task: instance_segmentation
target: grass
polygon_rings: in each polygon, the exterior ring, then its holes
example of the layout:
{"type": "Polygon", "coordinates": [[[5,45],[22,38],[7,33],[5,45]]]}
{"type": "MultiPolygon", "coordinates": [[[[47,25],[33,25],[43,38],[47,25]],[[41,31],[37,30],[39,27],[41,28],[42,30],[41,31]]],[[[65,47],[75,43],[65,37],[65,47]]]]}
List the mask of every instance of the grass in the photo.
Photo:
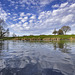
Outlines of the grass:
{"type": "Polygon", "coordinates": [[[68,39],[72,37],[75,38],[75,35],[40,35],[38,36],[30,36],[18,37],[21,38],[39,38],[43,39],[44,38],[59,38],[64,39],[68,39]]]}
{"type": "Polygon", "coordinates": [[[73,38],[75,38],[75,35],[42,35],[36,36],[30,35],[32,36],[26,36],[14,37],[5,37],[1,39],[0,40],[11,40],[15,38],[23,39],[25,38],[29,39],[28,38],[30,39],[31,38],[37,39],[38,38],[42,39],[47,38],[57,38],[64,39],[68,39],[72,37],[73,38]]]}

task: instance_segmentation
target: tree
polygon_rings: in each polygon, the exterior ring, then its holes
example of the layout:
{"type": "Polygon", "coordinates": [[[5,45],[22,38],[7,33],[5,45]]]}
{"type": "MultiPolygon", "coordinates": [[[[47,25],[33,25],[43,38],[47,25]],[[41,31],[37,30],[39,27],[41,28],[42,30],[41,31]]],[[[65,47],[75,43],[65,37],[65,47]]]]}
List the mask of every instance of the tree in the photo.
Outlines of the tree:
{"type": "Polygon", "coordinates": [[[13,32],[12,37],[16,37],[16,34],[14,33],[13,32]]]}
{"type": "Polygon", "coordinates": [[[59,28],[58,35],[63,35],[63,31],[60,29],[59,28]]]}
{"type": "Polygon", "coordinates": [[[55,29],[52,34],[56,35],[57,33],[56,29],[55,29]]]}
{"type": "Polygon", "coordinates": [[[9,27],[6,31],[6,37],[9,37],[9,27]]]}
{"type": "Polygon", "coordinates": [[[8,35],[9,31],[8,29],[4,29],[5,21],[2,19],[0,19],[0,38],[6,37],[5,36],[7,32],[8,35]]]}
{"type": "Polygon", "coordinates": [[[68,26],[64,26],[60,29],[64,32],[65,35],[66,33],[67,32],[71,31],[71,28],[68,26]]]}

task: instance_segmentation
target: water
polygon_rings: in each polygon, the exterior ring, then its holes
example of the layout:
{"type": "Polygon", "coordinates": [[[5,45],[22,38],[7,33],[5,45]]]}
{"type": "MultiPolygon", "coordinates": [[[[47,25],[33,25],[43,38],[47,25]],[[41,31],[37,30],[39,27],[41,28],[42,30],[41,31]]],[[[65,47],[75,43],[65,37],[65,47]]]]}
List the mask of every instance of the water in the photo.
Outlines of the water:
{"type": "Polygon", "coordinates": [[[17,41],[0,41],[0,75],[75,75],[75,42],[70,41],[64,42],[66,41],[62,42],[64,41],[54,42],[33,42],[17,41]]]}

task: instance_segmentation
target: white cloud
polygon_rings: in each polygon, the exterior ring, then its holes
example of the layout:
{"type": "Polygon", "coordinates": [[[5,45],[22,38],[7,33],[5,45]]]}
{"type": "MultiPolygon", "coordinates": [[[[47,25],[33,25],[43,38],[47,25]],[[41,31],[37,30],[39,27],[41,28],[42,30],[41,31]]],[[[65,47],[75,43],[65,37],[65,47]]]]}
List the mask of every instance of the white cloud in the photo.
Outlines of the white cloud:
{"type": "Polygon", "coordinates": [[[20,20],[24,18],[20,17],[18,19],[20,20]]]}
{"type": "Polygon", "coordinates": [[[13,21],[17,21],[18,20],[14,18],[13,21]]]}
{"type": "Polygon", "coordinates": [[[47,18],[51,15],[51,11],[46,11],[48,12],[45,11],[43,12],[41,12],[38,18],[39,19],[43,19],[47,18]]]}
{"type": "MultiPolygon", "coordinates": [[[[75,9],[74,11],[75,7],[75,3],[69,5],[69,4],[67,1],[66,3],[62,3],[60,6],[56,4],[51,7],[56,8],[57,6],[57,9],[55,9],[52,11],[53,10],[49,11],[45,11],[39,12],[39,15],[30,13],[26,13],[26,14],[23,12],[19,13],[19,17],[18,14],[12,14],[14,15],[13,17],[11,13],[6,13],[1,7],[0,10],[0,14],[1,12],[0,17],[1,17],[6,19],[9,17],[9,18],[9,20],[15,21],[15,24],[12,24],[8,27],[12,28],[13,31],[19,32],[23,32],[27,31],[27,33],[37,34],[44,33],[48,34],[51,33],[54,28],[59,28],[57,29],[62,28],[60,27],[64,25],[68,25],[70,26],[71,24],[71,29],[72,27],[73,31],[75,31],[74,26],[75,28],[75,9]],[[10,17],[9,16],[12,16],[10,17]]],[[[22,5],[26,3],[27,5],[28,3],[28,8],[30,8],[30,6],[31,2],[34,6],[35,7],[42,7],[49,4],[49,3],[53,1],[54,0],[37,0],[35,3],[35,0],[19,0],[19,3],[22,5]]],[[[16,2],[15,3],[13,2],[12,4],[15,4],[16,2]]],[[[8,0],[11,1],[13,0],[8,0]]],[[[16,8],[18,7],[17,5],[16,8]]],[[[24,7],[25,9],[25,6],[24,7]]]]}
{"type": "Polygon", "coordinates": [[[19,27],[20,32],[22,30],[24,29],[21,27],[19,27]]]}
{"type": "Polygon", "coordinates": [[[22,18],[21,22],[25,22],[27,20],[23,19],[22,18]]]}
{"type": "Polygon", "coordinates": [[[61,21],[61,23],[66,23],[72,21],[74,15],[73,14],[69,14],[69,15],[63,17],[61,21]]]}
{"type": "Polygon", "coordinates": [[[29,20],[30,23],[34,22],[32,21],[34,20],[29,20]]]}
{"type": "MultiPolygon", "coordinates": [[[[74,9],[74,6],[72,6],[73,4],[67,6],[67,2],[66,4],[63,5],[63,4],[61,4],[58,9],[51,11],[44,11],[40,13],[39,12],[38,20],[36,19],[36,15],[34,14],[28,13],[30,14],[26,16],[31,16],[29,22],[29,23],[24,21],[24,18],[22,19],[23,21],[21,21],[26,23],[23,23],[22,27],[19,28],[21,32],[22,29],[22,31],[29,30],[27,31],[33,34],[40,34],[41,31],[41,34],[47,33],[45,34],[51,34],[52,30],[55,28],[59,28],[58,29],[62,27],[64,25],[69,25],[70,26],[71,24],[71,28],[72,28],[74,32],[74,28],[75,24],[74,26],[75,18],[75,14],[74,16],[75,13],[73,9],[74,9]],[[61,8],[61,5],[62,5],[62,7],[64,8],[61,8]],[[50,30],[51,32],[49,32],[50,30]]],[[[28,17],[25,17],[25,19],[28,19],[28,17]]]]}
{"type": "Polygon", "coordinates": [[[15,5],[15,9],[19,8],[18,3],[21,7],[21,9],[26,8],[27,9],[32,8],[34,8],[39,9],[37,8],[41,9],[40,8],[45,6],[52,2],[53,1],[55,0],[20,0],[16,1],[8,0],[10,3],[9,7],[10,5],[10,7],[15,5]],[[27,6],[28,7],[26,7],[26,6],[27,6]]]}
{"type": "Polygon", "coordinates": [[[40,5],[44,5],[42,6],[49,4],[51,2],[48,0],[42,0],[44,1],[40,0],[40,5]]]}
{"type": "Polygon", "coordinates": [[[21,27],[21,25],[17,24],[14,25],[17,27],[21,27]]]}
{"type": "Polygon", "coordinates": [[[37,16],[33,15],[29,18],[32,19],[36,19],[36,17],[37,16]]]}
{"type": "Polygon", "coordinates": [[[24,17],[24,18],[21,17],[18,19],[22,21],[20,22],[24,22],[28,20],[28,17],[24,17]]]}
{"type": "Polygon", "coordinates": [[[18,6],[15,6],[15,9],[18,9],[18,6]]]}
{"type": "Polygon", "coordinates": [[[60,7],[64,7],[68,5],[68,2],[61,4],[60,7]]]}
{"type": "Polygon", "coordinates": [[[9,35],[10,34],[9,36],[12,37],[13,36],[13,32],[10,31],[9,35]]]}
{"type": "Polygon", "coordinates": [[[23,11],[20,15],[21,17],[26,15],[24,13],[23,11]]]}
{"type": "Polygon", "coordinates": [[[75,8],[75,3],[70,6],[71,8],[75,8]]]}
{"type": "Polygon", "coordinates": [[[15,27],[15,25],[11,25],[10,27],[13,28],[11,27],[15,27]]]}
{"type": "MultiPolygon", "coordinates": [[[[53,12],[47,11],[41,12],[39,15],[38,19],[42,21],[41,22],[39,21],[36,22],[34,27],[37,31],[37,29],[41,29],[43,31],[44,28],[46,33],[47,29],[48,30],[56,28],[59,28],[64,25],[71,25],[71,23],[75,22],[75,18],[74,20],[75,15],[73,14],[75,14],[73,9],[70,9],[70,7],[71,5],[66,6],[65,5],[67,5],[67,3],[65,4],[64,5],[66,7],[60,8],[56,9],[58,10],[53,10],[53,12]],[[69,10],[73,11],[70,13],[69,10]],[[48,13],[49,13],[49,14],[48,15],[48,13]],[[64,23],[64,24],[63,25],[63,23],[64,23]]],[[[74,25],[71,26],[71,27],[72,28],[74,25]]],[[[74,8],[73,6],[72,8],[74,8]]],[[[40,33],[40,30],[39,31],[40,33]]],[[[41,33],[42,33],[42,32],[41,31],[41,33]]]]}
{"type": "Polygon", "coordinates": [[[2,8],[0,11],[0,18],[4,19],[6,21],[8,17],[7,18],[8,14],[9,13],[6,13],[2,8]]]}
{"type": "Polygon", "coordinates": [[[23,25],[23,27],[26,27],[28,24],[28,22],[25,22],[23,25]]]}
{"type": "Polygon", "coordinates": [[[32,13],[28,13],[25,15],[29,16],[33,14],[32,13]]]}
{"type": "Polygon", "coordinates": [[[8,15],[11,15],[11,13],[8,13],[8,15]]]}
{"type": "Polygon", "coordinates": [[[23,18],[27,20],[28,18],[29,17],[25,17],[23,18]]]}
{"type": "Polygon", "coordinates": [[[72,24],[72,27],[75,27],[75,24],[72,24]]]}
{"type": "Polygon", "coordinates": [[[29,27],[25,27],[26,30],[29,30],[31,28],[29,27]]]}
{"type": "Polygon", "coordinates": [[[54,8],[58,8],[60,6],[57,4],[52,6],[54,8]]]}
{"type": "Polygon", "coordinates": [[[25,4],[22,4],[21,7],[24,8],[25,6],[25,4]]]}

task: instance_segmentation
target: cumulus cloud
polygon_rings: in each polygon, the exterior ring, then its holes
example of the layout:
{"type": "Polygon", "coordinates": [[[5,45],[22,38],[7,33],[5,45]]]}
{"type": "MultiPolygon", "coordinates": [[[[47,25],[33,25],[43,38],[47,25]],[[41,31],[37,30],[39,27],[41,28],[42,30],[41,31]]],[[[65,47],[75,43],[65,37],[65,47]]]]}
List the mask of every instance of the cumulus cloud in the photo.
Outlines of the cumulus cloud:
{"type": "Polygon", "coordinates": [[[27,30],[29,30],[31,28],[27,26],[27,27],[24,28],[27,30]]]}
{"type": "MultiPolygon", "coordinates": [[[[41,34],[48,33],[46,34],[50,34],[50,31],[51,33],[54,28],[60,29],[58,28],[60,28],[64,25],[69,25],[72,29],[75,25],[74,26],[75,18],[75,14],[74,16],[75,13],[73,9],[74,9],[74,4],[73,4],[66,6],[64,6],[68,4],[66,3],[62,4],[61,4],[58,9],[51,11],[44,11],[40,13],[39,14],[38,19],[36,19],[36,15],[34,13],[30,18],[29,22],[30,23],[26,22],[22,25],[21,24],[20,30],[24,31],[28,30],[28,32],[31,32],[33,34],[40,34],[41,31],[41,34]],[[37,20],[34,22],[33,23],[34,20],[33,19],[37,20]],[[62,5],[63,8],[61,8],[62,5]]],[[[29,19],[27,18],[25,17],[25,19],[29,19]]]]}
{"type": "Polygon", "coordinates": [[[40,5],[43,6],[47,5],[48,4],[54,0],[42,0],[44,1],[40,0],[40,5]]]}
{"type": "Polygon", "coordinates": [[[29,23],[32,23],[33,21],[34,20],[29,20],[29,23]]]}
{"type": "Polygon", "coordinates": [[[23,11],[20,15],[21,17],[26,15],[24,13],[23,11]]]}
{"type": "Polygon", "coordinates": [[[73,17],[75,15],[72,14],[68,14],[70,15],[65,16],[61,19],[61,23],[66,23],[71,21],[72,23],[73,17]]]}
{"type": "MultiPolygon", "coordinates": [[[[70,1],[67,1],[69,2],[58,4],[53,5],[51,6],[53,9],[52,10],[47,10],[49,11],[45,10],[41,11],[37,14],[31,12],[30,14],[29,11],[24,12],[23,9],[22,12],[17,13],[13,13],[16,11],[13,9],[15,11],[11,12],[12,13],[6,11],[6,13],[1,7],[0,10],[0,17],[5,19],[5,20],[9,19],[8,20],[13,23],[8,23],[11,25],[8,27],[14,31],[21,33],[25,33],[23,32],[27,31],[27,33],[32,34],[30,33],[35,34],[48,34],[52,33],[52,30],[56,28],[57,29],[61,28],[63,25],[69,25],[72,29],[74,33],[75,31],[74,32],[75,28],[74,30],[75,24],[74,25],[75,20],[75,3],[73,3],[69,4],[70,1]],[[55,10],[54,8],[56,8],[55,10]]],[[[55,0],[18,0],[18,2],[17,1],[9,0],[7,0],[11,3],[10,5],[14,7],[13,5],[17,5],[15,7],[15,9],[18,9],[18,5],[19,4],[20,4],[19,6],[21,6],[21,8],[24,8],[25,11],[27,7],[30,8],[40,8],[44,7],[53,1],[55,0]]],[[[16,10],[18,11],[20,10],[16,10]]]]}
{"type": "Polygon", "coordinates": [[[75,8],[75,3],[74,3],[69,7],[74,8],[75,8]]]}
{"type": "Polygon", "coordinates": [[[22,18],[21,22],[25,22],[27,20],[23,19],[22,18]]]}
{"type": "Polygon", "coordinates": [[[64,7],[68,5],[68,2],[61,4],[60,8],[61,7],[64,7]]]}
{"type": "Polygon", "coordinates": [[[44,32],[43,30],[45,30],[45,32],[51,29],[51,30],[55,28],[58,28],[58,29],[61,28],[62,26],[64,26],[64,25],[69,25],[72,29],[74,28],[72,28],[74,25],[73,23],[75,22],[75,15],[74,14],[75,14],[74,10],[73,11],[74,7],[71,7],[73,4],[69,5],[67,3],[61,4],[58,9],[54,10],[52,12],[51,11],[44,11],[44,12],[42,12],[39,14],[39,16],[38,16],[38,21],[35,24],[33,28],[34,28],[34,30],[37,30],[39,34],[40,30],[42,30],[44,32]],[[71,10],[72,12],[69,12],[71,10]],[[60,7],[62,6],[63,8],[60,7]],[[71,7],[72,9],[69,8],[71,7]],[[67,7],[66,5],[68,5],[67,7]],[[41,29],[39,30],[39,29],[41,29]],[[63,6],[62,5],[63,5],[63,6]],[[73,25],[72,24],[73,24],[73,25]],[[38,30],[39,30],[39,31],[38,30]]]}
{"type": "Polygon", "coordinates": [[[23,25],[23,27],[26,27],[28,24],[28,22],[25,22],[23,25]]]}
{"type": "Polygon", "coordinates": [[[25,17],[23,18],[27,20],[28,18],[29,17],[25,17]]]}
{"type": "Polygon", "coordinates": [[[58,8],[59,6],[57,3],[56,5],[52,5],[52,8],[58,8]]]}
{"type": "Polygon", "coordinates": [[[36,19],[36,17],[37,16],[33,15],[29,18],[32,19],[36,19]]]}
{"type": "Polygon", "coordinates": [[[12,0],[8,0],[10,3],[9,7],[10,5],[10,7],[15,6],[14,8],[17,9],[19,8],[20,5],[22,10],[23,8],[26,9],[33,8],[40,9],[40,8],[45,6],[54,1],[55,0],[20,0],[16,1],[12,0]],[[19,6],[18,5],[19,3],[19,6]]]}
{"type": "Polygon", "coordinates": [[[1,7],[0,10],[0,18],[4,19],[6,22],[7,18],[7,14],[9,13],[6,13],[1,7]]]}

